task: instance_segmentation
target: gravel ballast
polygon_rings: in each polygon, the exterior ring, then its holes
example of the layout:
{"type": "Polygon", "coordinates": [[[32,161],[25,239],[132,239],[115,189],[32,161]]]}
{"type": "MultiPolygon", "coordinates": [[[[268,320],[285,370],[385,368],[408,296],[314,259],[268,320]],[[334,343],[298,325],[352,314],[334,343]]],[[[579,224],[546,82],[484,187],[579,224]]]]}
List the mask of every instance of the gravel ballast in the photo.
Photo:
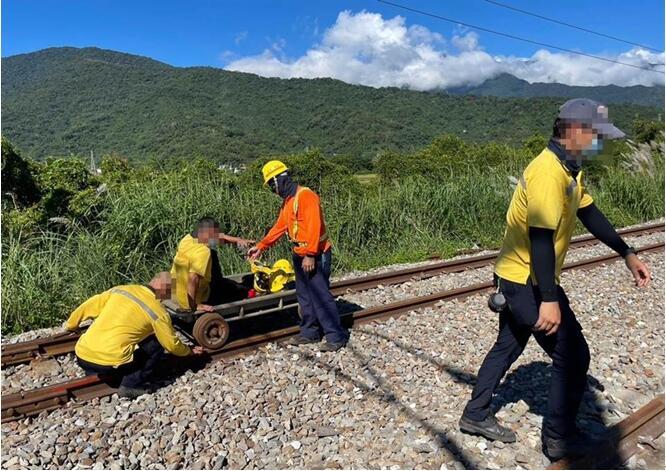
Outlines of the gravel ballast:
{"type": "MultiPolygon", "coordinates": [[[[152,395],[131,401],[113,396],[43,414],[36,418],[2,425],[2,467],[93,468],[314,468],[541,468],[547,464],[540,452],[540,426],[545,405],[551,362],[532,339],[501,385],[494,402],[499,418],[518,433],[518,443],[505,445],[462,434],[457,429],[457,421],[470,393],[478,367],[496,337],[497,319],[487,308],[485,294],[447,303],[394,319],[356,326],[347,349],[333,354],[320,354],[315,345],[296,348],[273,343],[236,360],[214,363],[198,373],[188,372],[152,395]]],[[[592,359],[585,398],[579,414],[580,426],[596,434],[646,403],[664,388],[664,253],[643,254],[655,277],[650,287],[638,290],[621,260],[596,268],[563,273],[562,282],[590,346],[592,359]]],[[[489,280],[490,268],[347,295],[344,299],[367,306],[454,287],[489,280]]],[[[26,365],[3,371],[3,393],[10,387],[34,387],[81,374],[68,356],[41,364],[40,382],[27,372],[34,366],[26,365]]],[[[567,261],[609,253],[600,245],[571,251],[567,261]]],[[[627,241],[637,247],[663,240],[663,232],[627,241]]],[[[649,461],[640,456],[627,465],[639,469],[649,461]]]]}

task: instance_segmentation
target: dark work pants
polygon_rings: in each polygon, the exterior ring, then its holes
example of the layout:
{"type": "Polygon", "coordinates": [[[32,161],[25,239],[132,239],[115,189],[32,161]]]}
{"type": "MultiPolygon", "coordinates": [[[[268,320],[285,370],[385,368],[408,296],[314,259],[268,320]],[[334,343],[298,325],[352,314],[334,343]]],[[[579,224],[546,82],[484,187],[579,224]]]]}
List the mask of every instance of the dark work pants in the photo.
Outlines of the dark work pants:
{"type": "Polygon", "coordinates": [[[116,367],[100,365],[86,361],[77,357],[78,362],[80,367],[83,368],[86,374],[99,374],[109,376],[113,380],[120,381],[120,385],[131,388],[140,388],[150,379],[156,366],[164,356],[164,349],[153,334],[140,342],[134,353],[132,362],[116,367]]]}
{"type": "Polygon", "coordinates": [[[325,336],[326,340],[332,343],[346,343],[348,337],[346,331],[342,327],[339,314],[335,300],[329,290],[331,265],[331,254],[330,250],[315,256],[315,270],[310,273],[305,273],[302,268],[303,257],[293,254],[293,262],[296,278],[296,293],[302,316],[300,330],[302,336],[311,339],[319,339],[325,336]]]}
{"type": "Polygon", "coordinates": [[[541,300],[539,290],[529,282],[526,286],[500,279],[500,288],[507,300],[509,308],[500,313],[498,338],[481,365],[471,399],[465,408],[464,415],[473,420],[484,420],[489,414],[492,395],[506,372],[523,351],[531,334],[552,360],[552,370],[546,417],[544,419],[543,434],[548,437],[558,439],[569,436],[575,432],[575,419],[586,385],[586,376],[590,359],[588,346],[573,312],[570,307],[568,299],[562,288],[558,286],[558,299],[562,316],[559,328],[555,334],[548,336],[543,332],[533,332],[532,327],[537,321],[541,300]]]}
{"type": "Polygon", "coordinates": [[[228,303],[241,300],[247,298],[248,292],[248,288],[239,283],[227,278],[220,278],[218,279],[212,279],[210,286],[210,293],[207,300],[203,303],[215,306],[216,305],[228,303]]]}

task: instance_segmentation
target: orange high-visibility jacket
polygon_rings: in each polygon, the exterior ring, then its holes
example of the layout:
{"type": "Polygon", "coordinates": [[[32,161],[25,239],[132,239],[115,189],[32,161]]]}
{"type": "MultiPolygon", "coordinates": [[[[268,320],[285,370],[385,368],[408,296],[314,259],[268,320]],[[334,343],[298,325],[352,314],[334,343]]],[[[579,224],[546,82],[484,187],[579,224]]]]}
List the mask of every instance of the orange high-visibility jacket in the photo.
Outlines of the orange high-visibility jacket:
{"type": "Polygon", "coordinates": [[[296,195],[286,198],[283,202],[277,221],[267,234],[256,246],[263,251],[274,244],[286,233],[294,244],[294,252],[300,256],[314,256],[329,249],[331,245],[327,237],[325,224],[319,196],[313,191],[308,188],[299,186],[296,195]]]}

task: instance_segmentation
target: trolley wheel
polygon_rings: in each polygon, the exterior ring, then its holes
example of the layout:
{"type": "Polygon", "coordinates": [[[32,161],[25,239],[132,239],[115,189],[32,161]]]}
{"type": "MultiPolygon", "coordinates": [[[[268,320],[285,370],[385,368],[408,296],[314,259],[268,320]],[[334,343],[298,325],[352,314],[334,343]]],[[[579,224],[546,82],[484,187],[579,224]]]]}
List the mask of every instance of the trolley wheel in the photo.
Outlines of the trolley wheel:
{"type": "Polygon", "coordinates": [[[208,349],[215,350],[221,348],[227,341],[230,331],[227,321],[219,314],[208,312],[202,315],[197,319],[193,327],[193,336],[198,343],[203,347],[208,349]]]}

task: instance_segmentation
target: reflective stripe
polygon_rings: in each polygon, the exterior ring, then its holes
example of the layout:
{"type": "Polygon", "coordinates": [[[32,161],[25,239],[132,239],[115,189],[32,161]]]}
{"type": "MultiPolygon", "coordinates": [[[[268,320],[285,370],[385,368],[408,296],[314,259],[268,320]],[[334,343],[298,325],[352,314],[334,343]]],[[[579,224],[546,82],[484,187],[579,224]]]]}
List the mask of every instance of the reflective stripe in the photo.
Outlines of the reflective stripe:
{"type": "MultiPolygon", "coordinates": [[[[294,219],[294,223],[292,227],[292,232],[294,236],[290,235],[291,242],[296,245],[301,246],[307,246],[307,242],[300,242],[296,240],[297,235],[298,231],[298,217],[299,197],[300,193],[305,190],[310,190],[306,187],[300,187],[297,191],[294,197],[293,207],[294,219]]],[[[319,243],[326,241],[328,238],[327,233],[325,233],[319,238],[319,243]]]]}
{"type": "Polygon", "coordinates": [[[148,306],[142,301],[132,294],[124,290],[118,288],[114,288],[110,290],[113,293],[122,295],[131,300],[141,307],[144,312],[154,321],[157,321],[159,318],[157,314],[148,306]]]}

